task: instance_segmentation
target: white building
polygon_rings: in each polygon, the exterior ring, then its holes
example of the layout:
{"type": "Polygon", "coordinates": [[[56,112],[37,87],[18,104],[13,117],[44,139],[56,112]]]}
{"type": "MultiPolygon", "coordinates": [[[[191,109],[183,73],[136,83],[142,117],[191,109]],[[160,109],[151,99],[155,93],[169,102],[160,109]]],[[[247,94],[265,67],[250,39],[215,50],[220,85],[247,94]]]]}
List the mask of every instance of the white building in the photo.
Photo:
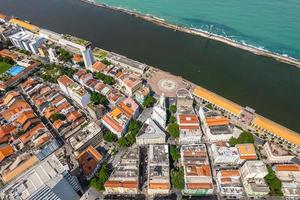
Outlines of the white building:
{"type": "Polygon", "coordinates": [[[232,136],[233,138],[233,130],[230,126],[230,121],[228,118],[221,116],[221,114],[214,111],[209,111],[205,113],[202,107],[199,108],[199,113],[200,119],[202,123],[202,128],[205,135],[207,141],[212,142],[225,141],[229,141],[232,136]]]}
{"type": "Polygon", "coordinates": [[[269,192],[269,188],[266,183],[264,179],[264,178],[268,173],[268,171],[266,165],[260,160],[254,160],[250,161],[246,161],[240,170],[243,184],[246,193],[248,197],[253,197],[258,198],[266,196],[269,192]]]}
{"type": "Polygon", "coordinates": [[[200,122],[197,115],[193,114],[180,114],[177,116],[177,120],[179,127],[180,131],[180,135],[179,140],[180,144],[194,144],[201,143],[202,133],[200,126],[200,122]]]}
{"type": "Polygon", "coordinates": [[[292,155],[287,151],[283,149],[278,145],[272,142],[266,142],[263,147],[265,153],[267,157],[266,162],[271,163],[290,163],[291,161],[295,156],[292,155]]]}
{"type": "Polygon", "coordinates": [[[38,54],[39,53],[38,49],[45,41],[45,39],[34,34],[28,31],[24,31],[22,30],[10,36],[9,37],[9,38],[14,46],[20,49],[22,49],[30,52],[34,54],[38,54]]]}
{"type": "Polygon", "coordinates": [[[282,183],[282,191],[285,197],[288,199],[298,200],[300,196],[300,166],[295,164],[278,164],[274,166],[274,170],[277,177],[282,183]]]}
{"type": "Polygon", "coordinates": [[[55,50],[56,49],[50,48],[48,50],[48,57],[50,62],[53,63],[58,63],[59,62],[57,54],[55,50]]]}
{"type": "Polygon", "coordinates": [[[138,145],[159,144],[164,144],[166,141],[166,135],[162,129],[150,118],[148,118],[143,125],[139,132],[137,136],[136,141],[138,145]]]}
{"type": "Polygon", "coordinates": [[[243,186],[242,184],[239,170],[227,169],[226,170],[222,170],[218,171],[216,177],[216,181],[218,189],[218,193],[223,197],[227,199],[241,199],[244,195],[244,191],[243,186]]]}
{"type": "Polygon", "coordinates": [[[89,104],[90,100],[90,96],[89,92],[86,91],[83,86],[81,86],[65,75],[64,75],[60,77],[59,77],[57,81],[62,91],[69,96],[77,103],[84,108],[89,104]]]}
{"type": "Polygon", "coordinates": [[[213,161],[214,165],[218,165],[222,166],[227,165],[239,165],[240,163],[241,162],[239,153],[236,147],[217,146],[216,144],[212,144],[211,147],[212,154],[213,158],[213,161]]]}
{"type": "Polygon", "coordinates": [[[159,100],[153,108],[153,110],[151,118],[156,122],[163,128],[166,128],[167,116],[166,104],[164,95],[162,94],[159,100]]]}
{"type": "Polygon", "coordinates": [[[74,200],[80,199],[79,195],[76,193],[82,191],[78,181],[76,177],[71,176],[66,170],[62,164],[55,155],[51,155],[41,162],[24,173],[19,177],[8,184],[0,191],[1,199],[13,200],[42,199],[69,200],[71,199],[74,200]]]}

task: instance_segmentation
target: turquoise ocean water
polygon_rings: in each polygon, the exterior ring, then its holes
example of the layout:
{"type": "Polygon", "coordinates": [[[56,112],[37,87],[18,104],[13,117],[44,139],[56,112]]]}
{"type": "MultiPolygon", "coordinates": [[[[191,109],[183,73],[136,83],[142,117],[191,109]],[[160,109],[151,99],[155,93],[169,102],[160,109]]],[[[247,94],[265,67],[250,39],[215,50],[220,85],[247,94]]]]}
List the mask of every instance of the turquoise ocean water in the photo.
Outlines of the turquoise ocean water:
{"type": "Polygon", "coordinates": [[[145,14],[147,14],[164,19],[169,22],[179,25],[211,32],[227,37],[241,43],[260,48],[283,55],[295,58],[300,60],[300,0],[210,0],[94,0],[99,3],[104,3],[111,6],[119,7],[145,14]]]}

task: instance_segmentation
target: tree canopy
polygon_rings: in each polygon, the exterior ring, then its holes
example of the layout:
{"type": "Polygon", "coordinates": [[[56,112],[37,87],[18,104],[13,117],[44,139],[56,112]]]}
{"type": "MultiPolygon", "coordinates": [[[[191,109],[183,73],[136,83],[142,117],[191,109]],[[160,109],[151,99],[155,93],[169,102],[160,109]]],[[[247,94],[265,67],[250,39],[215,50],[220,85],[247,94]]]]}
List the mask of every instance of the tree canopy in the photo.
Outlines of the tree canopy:
{"type": "Polygon", "coordinates": [[[177,161],[180,157],[180,152],[178,148],[174,145],[170,145],[170,154],[173,161],[177,161]]]}
{"type": "Polygon", "coordinates": [[[59,59],[65,62],[71,61],[69,60],[73,57],[72,56],[69,52],[62,48],[60,48],[59,51],[59,59]]]}
{"type": "Polygon", "coordinates": [[[129,125],[128,127],[128,131],[126,135],[119,140],[118,143],[120,147],[128,147],[135,143],[136,141],[136,137],[141,127],[141,123],[136,120],[132,120],[129,125]]]}
{"type": "Polygon", "coordinates": [[[177,108],[175,104],[171,105],[169,108],[170,112],[174,114],[175,112],[176,114],[177,108]]]}
{"type": "Polygon", "coordinates": [[[182,166],[179,170],[173,169],[171,172],[171,182],[173,187],[179,190],[183,190],[184,188],[185,183],[184,178],[184,172],[182,166]]]}
{"type": "Polygon", "coordinates": [[[143,103],[143,106],[146,108],[152,107],[155,102],[154,96],[153,98],[151,95],[148,95],[145,99],[143,103]]]}
{"type": "Polygon", "coordinates": [[[102,104],[103,105],[107,105],[108,103],[108,101],[105,96],[97,92],[93,91],[91,95],[91,96],[90,100],[96,105],[102,104]]]}
{"type": "Polygon", "coordinates": [[[65,120],[66,118],[66,116],[60,113],[53,113],[50,117],[50,118],[53,122],[57,120],[65,120]]]}
{"type": "Polygon", "coordinates": [[[233,137],[229,140],[229,144],[232,146],[235,146],[237,144],[254,143],[254,139],[252,134],[248,132],[244,131],[245,132],[242,132],[238,138],[233,138],[233,137]]]}
{"type": "Polygon", "coordinates": [[[268,185],[270,189],[270,196],[283,196],[282,189],[281,191],[282,185],[282,184],[280,180],[276,177],[275,173],[272,169],[271,166],[267,165],[269,166],[267,166],[268,172],[267,176],[265,176],[265,180],[268,185]]]}
{"type": "Polygon", "coordinates": [[[178,138],[180,133],[179,130],[179,125],[175,123],[171,124],[169,124],[167,129],[169,134],[172,136],[170,137],[177,138],[178,138]]]}
{"type": "Polygon", "coordinates": [[[105,141],[109,142],[113,142],[117,140],[117,136],[111,132],[109,131],[108,131],[104,133],[103,137],[105,141]]]}
{"type": "Polygon", "coordinates": [[[112,85],[116,83],[114,82],[116,82],[114,78],[108,75],[106,75],[100,72],[96,72],[98,73],[95,73],[94,77],[97,79],[100,79],[101,80],[106,84],[112,85]]]}
{"type": "Polygon", "coordinates": [[[91,179],[90,184],[89,182],[89,186],[93,187],[97,190],[99,191],[101,190],[105,190],[104,183],[108,180],[110,173],[110,171],[107,163],[103,163],[100,169],[97,173],[95,177],[91,179]]]}

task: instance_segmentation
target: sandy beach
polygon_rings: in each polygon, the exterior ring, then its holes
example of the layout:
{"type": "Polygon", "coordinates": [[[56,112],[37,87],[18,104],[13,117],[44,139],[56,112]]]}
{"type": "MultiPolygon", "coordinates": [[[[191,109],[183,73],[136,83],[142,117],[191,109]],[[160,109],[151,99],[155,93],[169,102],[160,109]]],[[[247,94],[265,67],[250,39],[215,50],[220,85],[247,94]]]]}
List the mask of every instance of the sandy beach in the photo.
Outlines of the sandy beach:
{"type": "Polygon", "coordinates": [[[190,28],[178,26],[168,22],[164,20],[153,16],[147,15],[142,14],[121,8],[114,7],[106,5],[107,4],[96,3],[95,1],[91,0],[80,0],[83,2],[94,5],[100,7],[115,10],[115,11],[122,12],[135,17],[145,20],[163,27],[171,29],[175,31],[178,31],[191,34],[198,36],[204,37],[210,39],[221,42],[234,47],[248,51],[257,55],[259,55],[272,58],[281,62],[283,62],[300,68],[300,61],[296,59],[273,53],[265,50],[250,46],[242,44],[225,37],[199,30],[195,30],[190,28]]]}

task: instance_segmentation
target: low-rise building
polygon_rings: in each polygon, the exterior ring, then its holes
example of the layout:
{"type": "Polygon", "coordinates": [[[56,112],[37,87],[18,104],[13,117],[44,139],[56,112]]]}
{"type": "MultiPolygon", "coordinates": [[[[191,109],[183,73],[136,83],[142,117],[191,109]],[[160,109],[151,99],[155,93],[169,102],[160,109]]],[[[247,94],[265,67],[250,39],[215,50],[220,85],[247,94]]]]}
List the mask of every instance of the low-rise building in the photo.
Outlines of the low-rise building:
{"type": "Polygon", "coordinates": [[[143,125],[138,134],[136,139],[136,143],[139,145],[160,144],[164,144],[166,141],[166,135],[162,129],[150,118],[148,118],[143,125]]]}
{"type": "Polygon", "coordinates": [[[203,108],[201,106],[199,109],[199,115],[202,122],[202,127],[207,141],[212,142],[225,141],[229,141],[232,136],[233,138],[233,131],[231,127],[230,126],[230,122],[228,118],[222,116],[220,113],[213,111],[204,112],[203,108]]]}
{"type": "Polygon", "coordinates": [[[81,168],[83,174],[86,179],[89,180],[93,177],[98,170],[100,166],[103,156],[93,147],[92,146],[88,146],[87,148],[78,155],[77,159],[81,168]]]}
{"type": "Polygon", "coordinates": [[[150,91],[149,87],[145,86],[144,86],[140,88],[134,93],[134,99],[141,105],[143,105],[144,101],[149,94],[150,96],[150,91]]]}
{"type": "Polygon", "coordinates": [[[81,86],[76,83],[66,75],[62,75],[64,76],[59,77],[57,81],[58,81],[59,85],[63,92],[71,98],[78,104],[82,107],[85,108],[88,104],[90,101],[90,94],[81,86]]]}
{"type": "Polygon", "coordinates": [[[213,193],[213,188],[212,175],[210,167],[206,148],[205,144],[196,144],[192,145],[183,145],[181,148],[181,159],[184,170],[185,187],[182,194],[189,195],[208,195],[213,193]]]}
{"type": "Polygon", "coordinates": [[[120,161],[115,167],[113,171],[108,180],[104,183],[105,189],[105,193],[110,194],[137,194],[139,191],[139,170],[140,156],[139,147],[137,146],[133,146],[129,148],[128,148],[125,153],[121,156],[120,161]]]}
{"type": "Polygon", "coordinates": [[[107,113],[101,120],[105,127],[115,134],[116,134],[118,138],[122,137],[126,131],[129,124],[130,120],[137,117],[139,113],[139,107],[137,103],[130,97],[128,97],[128,98],[118,104],[118,106],[114,108],[111,112],[107,113]]]}
{"type": "Polygon", "coordinates": [[[223,198],[228,199],[239,199],[243,197],[244,195],[244,191],[243,187],[239,170],[227,169],[225,170],[221,170],[217,172],[216,179],[218,190],[218,192],[223,198]]]}
{"type": "Polygon", "coordinates": [[[167,112],[165,99],[164,94],[162,94],[159,99],[158,101],[153,108],[152,114],[151,117],[160,127],[164,129],[166,128],[167,118],[167,112]]]}
{"type": "Polygon", "coordinates": [[[290,163],[291,161],[295,156],[291,154],[287,151],[281,148],[280,146],[273,142],[266,142],[263,147],[265,155],[267,156],[266,162],[274,164],[277,163],[290,163]]]}
{"type": "Polygon", "coordinates": [[[169,162],[169,154],[168,145],[149,145],[148,154],[148,195],[155,196],[153,195],[160,194],[168,194],[170,190],[170,183],[169,162]]]}
{"type": "Polygon", "coordinates": [[[300,166],[295,164],[278,164],[273,167],[276,175],[279,180],[281,181],[282,185],[282,191],[284,196],[288,199],[299,199],[300,195],[300,166]]]}
{"type": "Polygon", "coordinates": [[[197,115],[193,114],[179,114],[177,118],[177,123],[178,121],[180,131],[180,135],[179,140],[180,144],[196,144],[201,142],[202,134],[202,132],[200,126],[200,122],[197,115]]]}
{"type": "Polygon", "coordinates": [[[245,160],[256,160],[257,158],[257,156],[254,145],[250,143],[248,144],[238,144],[235,146],[237,149],[239,153],[240,158],[242,161],[245,160]]]}
{"type": "Polygon", "coordinates": [[[212,144],[211,146],[211,150],[213,159],[213,162],[215,166],[226,166],[224,165],[235,166],[240,164],[240,162],[241,162],[239,153],[236,147],[234,147],[220,146],[216,144],[212,144]]]}
{"type": "Polygon", "coordinates": [[[128,73],[130,74],[125,74],[118,78],[122,91],[123,89],[124,93],[130,96],[132,96],[134,92],[135,92],[142,87],[142,80],[140,76],[140,75],[133,73],[128,73]]]}
{"type": "Polygon", "coordinates": [[[241,175],[244,188],[246,193],[248,197],[260,198],[265,196],[268,195],[269,191],[270,191],[264,179],[264,178],[268,173],[268,171],[266,165],[262,162],[264,161],[257,160],[253,160],[251,161],[246,161],[243,165],[240,170],[241,175]]]}

